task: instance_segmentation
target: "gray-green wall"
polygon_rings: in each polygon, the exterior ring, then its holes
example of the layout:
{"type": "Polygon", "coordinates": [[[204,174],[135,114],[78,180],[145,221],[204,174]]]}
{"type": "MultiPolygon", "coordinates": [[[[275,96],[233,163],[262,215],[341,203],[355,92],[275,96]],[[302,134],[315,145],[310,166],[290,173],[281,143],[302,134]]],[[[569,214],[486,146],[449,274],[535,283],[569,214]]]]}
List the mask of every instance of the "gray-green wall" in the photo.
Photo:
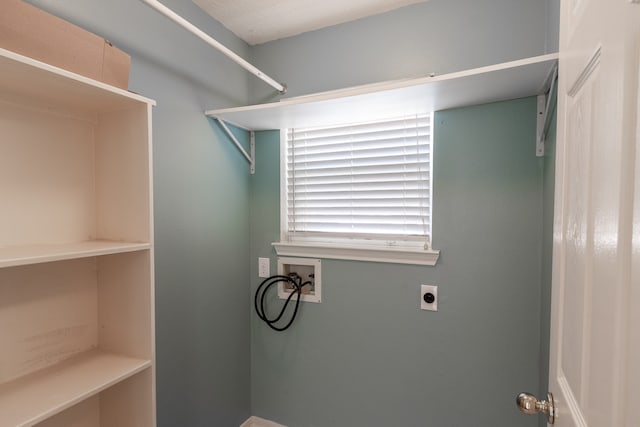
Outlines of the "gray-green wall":
{"type": "MultiPolygon", "coordinates": [[[[389,80],[424,76],[434,73],[438,75],[535,56],[557,51],[557,30],[558,0],[431,0],[383,14],[255,46],[252,50],[252,60],[262,70],[288,85],[288,96],[292,96],[389,80]]],[[[258,81],[251,80],[251,97],[254,103],[277,98],[269,87],[258,81]]]]}
{"type": "MultiPolygon", "coordinates": [[[[323,260],[323,304],[305,304],[294,329],[277,335],[252,317],[252,413],[295,427],[368,425],[375,426],[488,426],[538,425],[538,418],[521,416],[513,403],[517,392],[528,390],[545,394],[547,370],[550,254],[547,250],[551,231],[547,220],[552,213],[552,158],[535,158],[535,98],[442,112],[436,114],[434,246],[443,253],[435,268],[323,260]],[[420,283],[434,283],[440,285],[440,313],[418,311],[420,283]]],[[[256,46],[251,53],[256,64],[289,85],[289,96],[435,72],[440,74],[557,51],[559,1],[493,0],[487,2],[433,0],[374,17],[256,46]]],[[[260,281],[255,277],[257,256],[271,256],[273,271],[276,257],[269,243],[278,240],[278,133],[265,131],[258,139],[258,173],[251,181],[252,293],[260,281]]],[[[274,98],[264,86],[250,81],[254,103],[274,98]]]]}
{"type": "MultiPolygon", "coordinates": [[[[249,177],[247,164],[216,126],[205,118],[203,111],[207,108],[246,104],[248,100],[248,76],[233,63],[139,1],[127,0],[38,0],[33,3],[104,37],[132,56],[130,89],[158,101],[154,109],[153,124],[157,373],[157,410],[159,427],[237,427],[250,416],[250,381],[249,358],[250,351],[249,306],[249,216],[249,177]]],[[[249,55],[248,46],[203,13],[189,0],[162,0],[165,4],[204,29],[240,54],[249,55]]]]}
{"type": "MultiPolygon", "coordinates": [[[[535,157],[536,99],[530,98],[439,112],[435,116],[433,246],[442,252],[436,267],[325,260],[322,265],[323,295],[322,304],[304,304],[292,329],[282,333],[272,332],[252,314],[252,413],[293,427],[390,426],[452,426],[503,427],[537,425],[537,418],[520,415],[513,400],[520,390],[538,390],[540,379],[540,355],[543,160],[535,157]],[[435,313],[419,310],[419,291],[421,283],[439,285],[439,311],[435,313]]],[[[271,256],[273,269],[276,258],[270,244],[279,237],[279,133],[271,131],[258,134],[257,151],[258,172],[251,179],[251,247],[252,271],[257,271],[254,260],[259,256],[271,256]]],[[[252,274],[252,293],[260,280],[252,274]]]]}

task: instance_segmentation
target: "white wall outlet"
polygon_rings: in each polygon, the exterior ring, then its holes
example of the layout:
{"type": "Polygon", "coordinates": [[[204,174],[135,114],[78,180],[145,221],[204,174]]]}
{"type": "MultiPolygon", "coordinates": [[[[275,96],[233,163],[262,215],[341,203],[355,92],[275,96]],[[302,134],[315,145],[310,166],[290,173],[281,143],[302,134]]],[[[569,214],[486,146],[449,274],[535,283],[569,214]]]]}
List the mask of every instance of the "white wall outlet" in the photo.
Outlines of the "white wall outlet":
{"type": "Polygon", "coordinates": [[[421,310],[437,311],[438,293],[438,287],[433,285],[426,285],[422,284],[421,287],[420,297],[421,305],[421,310]]]}
{"type": "Polygon", "coordinates": [[[270,277],[270,259],[268,258],[263,258],[259,257],[258,260],[258,276],[261,278],[265,278],[270,277]]]}

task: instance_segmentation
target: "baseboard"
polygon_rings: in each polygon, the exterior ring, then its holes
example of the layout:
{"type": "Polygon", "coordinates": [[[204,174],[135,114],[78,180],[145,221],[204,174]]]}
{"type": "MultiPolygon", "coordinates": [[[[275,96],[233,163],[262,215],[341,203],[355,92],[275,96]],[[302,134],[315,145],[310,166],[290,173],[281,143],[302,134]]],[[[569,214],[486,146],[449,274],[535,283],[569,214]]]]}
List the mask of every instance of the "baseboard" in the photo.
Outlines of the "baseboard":
{"type": "Polygon", "coordinates": [[[252,416],[243,423],[240,427],[286,427],[286,426],[264,419],[258,417],[252,416]]]}

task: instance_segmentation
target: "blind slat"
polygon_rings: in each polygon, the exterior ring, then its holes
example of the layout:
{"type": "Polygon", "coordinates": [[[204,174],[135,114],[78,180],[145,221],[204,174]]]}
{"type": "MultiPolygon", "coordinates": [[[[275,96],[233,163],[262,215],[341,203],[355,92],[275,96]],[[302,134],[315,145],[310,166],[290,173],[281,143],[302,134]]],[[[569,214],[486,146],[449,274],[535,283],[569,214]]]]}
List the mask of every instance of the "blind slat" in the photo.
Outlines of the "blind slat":
{"type": "Polygon", "coordinates": [[[412,172],[402,173],[398,172],[396,173],[374,174],[342,175],[303,176],[305,177],[296,176],[295,186],[306,185],[337,184],[359,183],[383,182],[404,182],[408,181],[429,182],[428,178],[429,174],[424,172],[412,172]]]}
{"type": "MultiPolygon", "coordinates": [[[[306,200],[296,202],[296,209],[310,209],[317,208],[322,209],[327,208],[331,209],[350,208],[368,208],[372,209],[389,208],[398,208],[403,209],[408,208],[421,207],[422,199],[415,198],[413,199],[400,201],[396,200],[383,201],[373,200],[375,201],[365,200],[366,201],[344,199],[332,200],[314,200],[310,201],[306,200]]],[[[288,202],[288,207],[293,208],[293,202],[288,202]]]]}
{"type": "Polygon", "coordinates": [[[429,198],[428,190],[418,191],[420,190],[405,191],[402,193],[390,190],[385,190],[381,191],[360,191],[356,192],[348,191],[339,191],[320,193],[311,193],[297,194],[297,198],[293,200],[290,192],[287,196],[288,202],[307,201],[340,200],[360,200],[376,198],[382,200],[394,200],[399,201],[404,200],[429,198]]]}
{"type": "Polygon", "coordinates": [[[372,234],[384,236],[388,235],[401,236],[422,236],[424,240],[424,228],[422,224],[414,225],[405,225],[393,226],[389,224],[362,224],[358,226],[358,230],[354,230],[354,228],[347,224],[335,224],[319,223],[317,224],[309,224],[308,229],[302,228],[297,232],[319,233],[323,233],[324,235],[336,233],[348,233],[354,236],[360,235],[364,236],[368,236],[372,234]]]}
{"type": "MultiPolygon", "coordinates": [[[[327,167],[311,169],[307,168],[303,170],[298,169],[295,172],[297,178],[304,177],[331,176],[337,176],[341,175],[348,176],[355,176],[373,174],[399,173],[414,172],[430,172],[430,166],[418,163],[404,163],[402,164],[396,164],[380,165],[366,166],[358,167],[356,171],[351,167],[327,167]]],[[[294,169],[287,169],[287,177],[293,178],[294,169]]]]}
{"type": "Polygon", "coordinates": [[[429,152],[419,153],[386,152],[382,151],[374,153],[363,153],[366,155],[356,155],[359,153],[352,153],[346,156],[339,153],[330,153],[324,156],[310,158],[303,156],[297,156],[293,159],[287,159],[291,164],[295,164],[298,170],[333,167],[342,166],[360,166],[365,167],[371,165],[389,165],[409,163],[418,163],[422,164],[429,161],[429,152]]]}
{"type": "Polygon", "coordinates": [[[312,142],[305,139],[297,139],[291,142],[295,142],[296,150],[309,154],[320,153],[328,151],[348,151],[352,149],[358,150],[380,148],[378,149],[393,147],[408,147],[415,146],[416,137],[417,138],[427,141],[431,135],[428,131],[420,131],[412,134],[406,133],[395,133],[387,135],[363,136],[357,139],[350,137],[344,137],[337,139],[324,139],[316,140],[312,142]]]}
{"type": "Polygon", "coordinates": [[[415,181],[399,182],[385,181],[383,182],[372,182],[350,183],[337,183],[306,185],[301,184],[288,186],[288,192],[292,194],[292,197],[296,197],[295,194],[301,191],[307,193],[327,192],[328,193],[350,191],[356,192],[363,191],[389,191],[393,190],[397,191],[418,190],[425,189],[423,182],[415,181]]]}
{"type": "Polygon", "coordinates": [[[385,222],[393,220],[394,221],[401,219],[411,222],[420,220],[425,217],[421,211],[420,207],[406,208],[401,210],[397,210],[393,208],[383,208],[374,209],[368,208],[356,208],[352,209],[344,208],[331,208],[299,209],[297,219],[303,221],[308,218],[324,218],[328,219],[335,218],[342,220],[346,218],[367,221],[371,218],[384,218],[385,222]]]}

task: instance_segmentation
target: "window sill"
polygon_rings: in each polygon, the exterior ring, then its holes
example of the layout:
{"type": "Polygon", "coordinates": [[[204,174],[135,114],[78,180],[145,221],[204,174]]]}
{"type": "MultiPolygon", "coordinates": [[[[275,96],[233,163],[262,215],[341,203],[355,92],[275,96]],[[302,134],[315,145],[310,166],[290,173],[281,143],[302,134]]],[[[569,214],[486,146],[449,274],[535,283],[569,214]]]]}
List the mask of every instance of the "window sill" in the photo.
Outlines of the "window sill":
{"type": "Polygon", "coordinates": [[[274,242],[273,245],[278,256],[292,256],[363,261],[405,264],[435,266],[439,256],[439,251],[435,250],[427,250],[416,248],[410,248],[390,247],[386,248],[376,247],[370,247],[362,245],[348,245],[313,243],[274,242]]]}

